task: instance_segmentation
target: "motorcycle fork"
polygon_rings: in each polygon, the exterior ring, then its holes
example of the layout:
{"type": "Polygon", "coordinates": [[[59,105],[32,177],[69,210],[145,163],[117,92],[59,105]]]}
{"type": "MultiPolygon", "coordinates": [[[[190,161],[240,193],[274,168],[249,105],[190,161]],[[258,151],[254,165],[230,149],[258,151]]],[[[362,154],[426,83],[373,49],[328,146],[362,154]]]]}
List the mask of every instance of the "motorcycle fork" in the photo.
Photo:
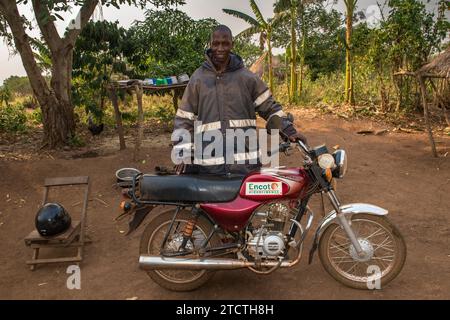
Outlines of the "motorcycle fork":
{"type": "Polygon", "coordinates": [[[363,251],[358,240],[357,239],[355,234],[344,214],[341,212],[340,207],[341,205],[334,191],[329,182],[325,180],[322,176],[320,167],[314,165],[311,169],[311,173],[317,182],[318,181],[323,191],[325,191],[332,205],[335,210],[337,219],[339,224],[344,230],[349,238],[356,251],[358,255],[362,255],[363,251]]]}
{"type": "Polygon", "coordinates": [[[333,189],[330,190],[326,192],[326,193],[332,205],[336,212],[336,216],[341,227],[343,228],[356,251],[360,255],[364,253],[358,240],[357,239],[355,234],[353,230],[350,225],[350,223],[340,209],[340,203],[333,189]]]}

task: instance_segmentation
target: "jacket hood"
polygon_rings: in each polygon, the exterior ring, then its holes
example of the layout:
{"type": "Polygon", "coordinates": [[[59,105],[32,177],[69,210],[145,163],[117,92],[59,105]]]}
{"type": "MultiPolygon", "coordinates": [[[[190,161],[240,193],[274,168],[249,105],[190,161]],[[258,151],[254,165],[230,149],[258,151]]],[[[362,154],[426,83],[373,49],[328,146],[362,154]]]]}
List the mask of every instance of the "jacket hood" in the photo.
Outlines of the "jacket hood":
{"type": "MultiPolygon", "coordinates": [[[[243,59],[238,55],[231,52],[230,55],[230,60],[225,72],[231,72],[235,71],[244,67],[243,59]]],[[[211,49],[208,49],[205,53],[205,59],[207,59],[203,62],[202,66],[207,69],[217,73],[217,71],[211,59],[211,49]]]]}

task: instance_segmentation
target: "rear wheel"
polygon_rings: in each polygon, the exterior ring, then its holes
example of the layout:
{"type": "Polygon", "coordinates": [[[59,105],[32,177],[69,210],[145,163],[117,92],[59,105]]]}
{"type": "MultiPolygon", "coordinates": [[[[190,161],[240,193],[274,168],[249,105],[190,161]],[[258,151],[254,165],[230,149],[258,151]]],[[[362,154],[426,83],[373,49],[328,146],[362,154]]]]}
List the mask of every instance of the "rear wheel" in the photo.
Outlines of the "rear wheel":
{"type": "MultiPolygon", "coordinates": [[[[209,280],[213,276],[214,272],[205,270],[183,270],[166,269],[162,270],[153,270],[147,271],[148,275],[157,283],[164,288],[175,291],[189,291],[197,289],[209,280]]],[[[162,243],[171,223],[175,210],[170,210],[161,213],[150,221],[143,233],[140,245],[140,254],[147,254],[155,256],[160,256],[162,243]]],[[[166,252],[177,252],[183,240],[183,232],[186,225],[193,217],[191,212],[185,210],[181,210],[178,214],[163,250],[166,252]]],[[[192,236],[185,248],[189,250],[198,249],[203,242],[208,236],[213,228],[212,224],[204,217],[200,216],[193,231],[192,236]]],[[[220,244],[220,240],[218,236],[214,235],[209,242],[208,246],[216,246],[220,244]]],[[[199,258],[199,255],[192,255],[182,256],[181,259],[199,258]]]]}
{"type": "Polygon", "coordinates": [[[353,288],[362,289],[379,289],[387,284],[395,278],[401,271],[405,262],[406,256],[406,246],[403,238],[397,228],[384,216],[376,216],[368,214],[359,214],[352,217],[352,228],[364,253],[360,257],[344,231],[338,224],[332,224],[324,231],[319,244],[319,254],[322,264],[327,272],[334,278],[345,285],[353,288]],[[376,287],[378,283],[381,287],[376,287]]]}

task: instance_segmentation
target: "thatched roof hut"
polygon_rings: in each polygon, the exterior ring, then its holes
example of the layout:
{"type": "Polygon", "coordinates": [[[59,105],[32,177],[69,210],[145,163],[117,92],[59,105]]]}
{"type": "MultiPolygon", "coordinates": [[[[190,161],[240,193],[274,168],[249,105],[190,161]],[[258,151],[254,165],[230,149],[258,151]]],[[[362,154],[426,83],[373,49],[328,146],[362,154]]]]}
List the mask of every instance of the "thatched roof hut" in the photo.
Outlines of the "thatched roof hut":
{"type": "Polygon", "coordinates": [[[438,55],[428,63],[421,67],[416,73],[420,76],[425,77],[450,78],[450,45],[446,50],[438,55]]]}
{"type": "Polygon", "coordinates": [[[264,71],[264,62],[267,55],[267,51],[266,51],[257,59],[249,69],[252,72],[256,74],[261,78],[262,78],[264,71]]]}
{"type": "Polygon", "coordinates": [[[434,140],[429,120],[429,114],[426,95],[427,97],[426,81],[429,80],[432,87],[439,99],[443,104],[442,106],[445,117],[448,122],[448,118],[446,112],[446,102],[447,97],[440,96],[437,89],[432,80],[434,78],[441,78],[448,85],[450,78],[450,47],[447,47],[447,49],[434,58],[414,73],[419,83],[424,111],[424,116],[430,141],[434,157],[438,157],[434,140]]]}
{"type": "MultiPolygon", "coordinates": [[[[268,53],[266,50],[252,65],[249,69],[252,72],[256,74],[261,78],[262,78],[265,70],[267,71],[268,65],[267,67],[266,58],[268,53]]],[[[280,72],[278,71],[282,65],[281,62],[280,58],[277,56],[272,56],[272,66],[274,73],[275,76],[280,76],[280,72]]]]}

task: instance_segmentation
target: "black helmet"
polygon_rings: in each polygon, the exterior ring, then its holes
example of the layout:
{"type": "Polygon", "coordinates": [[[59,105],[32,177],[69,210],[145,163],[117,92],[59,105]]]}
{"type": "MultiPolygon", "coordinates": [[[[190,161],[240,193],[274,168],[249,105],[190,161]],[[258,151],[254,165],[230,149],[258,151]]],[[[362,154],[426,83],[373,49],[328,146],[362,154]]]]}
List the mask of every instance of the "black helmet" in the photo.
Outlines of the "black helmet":
{"type": "Polygon", "coordinates": [[[38,210],[35,221],[36,228],[40,235],[45,236],[54,236],[61,233],[65,232],[69,228],[71,224],[71,218],[70,216],[63,206],[57,203],[48,203],[38,210]]]}

